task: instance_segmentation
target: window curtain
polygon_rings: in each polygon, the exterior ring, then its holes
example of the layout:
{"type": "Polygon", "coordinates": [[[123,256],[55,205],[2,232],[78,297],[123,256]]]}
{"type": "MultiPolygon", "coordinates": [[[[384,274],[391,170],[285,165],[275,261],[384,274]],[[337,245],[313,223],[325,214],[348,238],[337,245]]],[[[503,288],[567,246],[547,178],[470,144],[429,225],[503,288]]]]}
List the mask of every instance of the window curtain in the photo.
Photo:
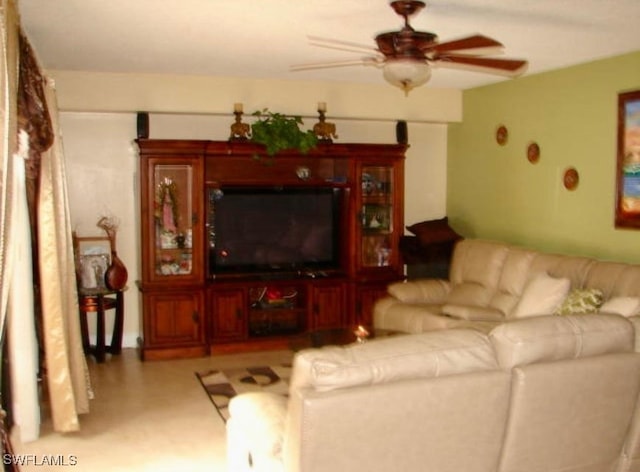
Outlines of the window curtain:
{"type": "Polygon", "coordinates": [[[16,96],[18,76],[18,21],[14,0],[2,0],[0,7],[1,20],[0,25],[0,150],[1,193],[0,198],[0,323],[2,340],[4,340],[4,328],[8,305],[12,260],[7,242],[11,233],[11,225],[13,213],[12,205],[14,192],[14,158],[17,148],[17,100],[16,96]]]}
{"type": "MultiPolygon", "coordinates": [[[[0,145],[2,180],[0,199],[0,341],[3,348],[9,337],[23,338],[23,342],[16,341],[14,351],[3,350],[3,367],[12,363],[15,358],[22,358],[21,369],[15,368],[7,375],[2,375],[2,382],[11,381],[12,387],[3,386],[3,393],[11,392],[12,396],[2,398],[2,409],[11,411],[11,418],[24,439],[33,439],[39,435],[40,416],[37,389],[37,347],[34,329],[33,295],[31,282],[32,266],[29,224],[25,188],[25,157],[18,152],[17,102],[19,53],[19,18],[14,0],[1,0],[0,44],[1,48],[0,63],[0,145]],[[15,398],[15,404],[7,402],[15,398]]],[[[7,429],[8,425],[3,425],[3,451],[11,451],[7,429]]]]}
{"type": "Polygon", "coordinates": [[[8,325],[8,331],[2,330],[2,342],[7,342],[10,377],[11,405],[2,405],[11,411],[12,422],[22,441],[34,440],[39,436],[40,402],[48,402],[54,430],[60,432],[76,431],[80,428],[78,415],[89,411],[90,383],[81,341],[74,265],[63,153],[57,118],[57,107],[54,87],[42,75],[27,39],[21,33],[15,0],[0,0],[2,55],[0,59],[0,121],[2,164],[0,262],[1,299],[0,326],[8,325]],[[38,373],[43,376],[44,385],[39,388],[38,373]]]}
{"type": "Polygon", "coordinates": [[[41,160],[38,211],[38,246],[42,309],[43,335],[46,369],[53,424],[56,431],[65,432],[79,430],[78,414],[89,413],[89,401],[92,396],[87,366],[83,350],[78,313],[78,301],[71,227],[62,142],[58,124],[58,112],[54,84],[49,80],[45,85],[45,96],[55,137],[52,146],[41,155],[41,160]]]}

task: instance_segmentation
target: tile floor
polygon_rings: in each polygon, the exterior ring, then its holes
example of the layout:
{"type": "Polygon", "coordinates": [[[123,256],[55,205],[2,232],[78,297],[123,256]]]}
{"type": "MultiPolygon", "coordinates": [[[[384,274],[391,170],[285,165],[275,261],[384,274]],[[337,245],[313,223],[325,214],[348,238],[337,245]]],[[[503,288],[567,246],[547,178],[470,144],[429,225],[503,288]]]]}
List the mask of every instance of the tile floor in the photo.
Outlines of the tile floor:
{"type": "Polygon", "coordinates": [[[15,453],[30,457],[32,463],[20,469],[24,472],[70,470],[81,472],[111,472],[130,471],[161,472],[178,471],[201,472],[222,472],[226,470],[224,425],[193,372],[210,368],[226,368],[257,365],[264,365],[291,360],[291,352],[275,351],[214,356],[198,359],[140,362],[135,349],[125,349],[121,356],[108,357],[107,362],[98,364],[88,357],[89,368],[96,399],[91,401],[91,413],[81,416],[81,431],[77,433],[61,434],[53,432],[47,414],[43,413],[41,436],[38,440],[21,445],[14,439],[15,453]],[[71,455],[78,463],[74,466],[42,466],[45,455],[71,459],[71,455]]]}

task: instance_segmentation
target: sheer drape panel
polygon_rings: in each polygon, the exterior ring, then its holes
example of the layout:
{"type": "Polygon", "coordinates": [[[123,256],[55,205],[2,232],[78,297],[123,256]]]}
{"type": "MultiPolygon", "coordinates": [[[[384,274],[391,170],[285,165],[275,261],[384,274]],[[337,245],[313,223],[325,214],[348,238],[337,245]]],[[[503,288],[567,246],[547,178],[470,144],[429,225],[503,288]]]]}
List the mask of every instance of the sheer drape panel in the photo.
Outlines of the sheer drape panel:
{"type": "Polygon", "coordinates": [[[12,224],[8,242],[12,255],[12,276],[9,281],[10,285],[7,330],[7,338],[9,342],[8,356],[10,365],[11,397],[14,426],[18,427],[21,442],[33,441],[39,437],[40,417],[38,385],[38,346],[35,328],[32,264],[31,236],[26,194],[25,159],[28,154],[28,140],[25,133],[21,132],[19,151],[14,157],[14,181],[13,188],[15,192],[12,199],[12,224]]]}
{"type": "Polygon", "coordinates": [[[13,396],[12,417],[23,441],[36,439],[39,434],[40,417],[37,374],[38,370],[38,355],[34,327],[32,280],[31,276],[32,266],[28,212],[26,205],[24,156],[17,153],[17,105],[19,38],[19,20],[14,0],[1,0],[1,27],[2,54],[0,58],[1,80],[0,91],[0,127],[2,163],[2,185],[0,235],[0,284],[2,288],[0,298],[2,336],[3,344],[9,336],[14,340],[7,355],[12,366],[10,379],[13,396]]]}

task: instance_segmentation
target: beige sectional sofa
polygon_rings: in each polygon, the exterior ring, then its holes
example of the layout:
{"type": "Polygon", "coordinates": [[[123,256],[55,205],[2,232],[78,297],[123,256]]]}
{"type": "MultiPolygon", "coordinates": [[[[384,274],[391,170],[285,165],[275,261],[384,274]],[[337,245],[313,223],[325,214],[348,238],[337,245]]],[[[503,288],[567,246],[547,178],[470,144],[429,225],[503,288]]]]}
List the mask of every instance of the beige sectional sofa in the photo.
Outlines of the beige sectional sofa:
{"type": "Polygon", "coordinates": [[[375,305],[374,326],[406,333],[354,345],[301,351],[295,357],[288,398],[265,393],[241,394],[230,401],[227,429],[229,471],[336,472],[344,471],[497,472],[640,472],[640,266],[539,252],[492,241],[463,240],[455,247],[449,280],[422,280],[391,284],[388,296],[375,305]]]}
{"type": "Polygon", "coordinates": [[[553,313],[560,307],[567,311],[608,311],[629,316],[640,313],[640,265],[607,262],[589,258],[544,253],[498,242],[468,239],[458,242],[454,250],[449,279],[425,279],[392,284],[388,288],[389,296],[376,302],[373,315],[375,327],[414,333],[456,327],[472,327],[486,331],[507,320],[553,313]],[[600,304],[592,305],[580,303],[598,296],[600,304]]]}
{"type": "Polygon", "coordinates": [[[474,329],[451,329],[387,337],[345,347],[329,347],[296,353],[288,398],[266,393],[246,393],[232,398],[227,426],[228,471],[341,472],[363,471],[446,472],[627,472],[640,470],[638,397],[640,392],[640,354],[634,353],[634,326],[628,319],[615,314],[528,317],[501,324],[487,333],[474,329]]]}

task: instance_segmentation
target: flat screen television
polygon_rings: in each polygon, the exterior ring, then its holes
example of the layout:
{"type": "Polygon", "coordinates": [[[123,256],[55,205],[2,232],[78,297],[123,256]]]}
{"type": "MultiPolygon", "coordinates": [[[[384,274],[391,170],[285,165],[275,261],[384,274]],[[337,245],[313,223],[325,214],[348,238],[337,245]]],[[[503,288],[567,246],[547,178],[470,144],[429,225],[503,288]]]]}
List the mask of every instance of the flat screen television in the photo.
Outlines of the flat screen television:
{"type": "Polygon", "coordinates": [[[208,223],[209,227],[209,251],[208,270],[210,275],[255,273],[274,274],[286,272],[312,272],[340,268],[340,231],[341,189],[326,187],[302,188],[272,187],[257,188],[251,187],[225,187],[209,191],[208,223]]]}

